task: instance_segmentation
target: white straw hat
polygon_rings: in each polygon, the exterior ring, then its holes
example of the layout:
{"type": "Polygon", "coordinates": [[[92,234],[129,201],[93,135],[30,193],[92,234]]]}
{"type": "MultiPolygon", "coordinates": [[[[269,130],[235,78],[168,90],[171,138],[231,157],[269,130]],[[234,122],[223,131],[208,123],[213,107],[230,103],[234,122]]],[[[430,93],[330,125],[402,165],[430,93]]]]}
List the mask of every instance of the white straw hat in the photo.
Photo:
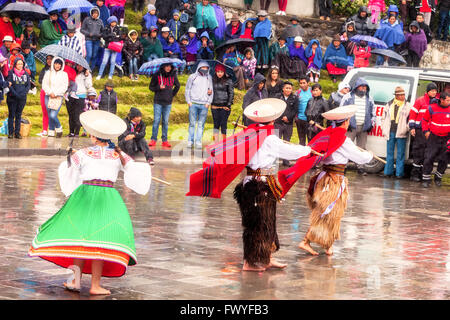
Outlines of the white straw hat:
{"type": "Polygon", "coordinates": [[[297,36],[294,38],[294,42],[299,42],[303,43],[303,40],[301,36],[297,36]]]}
{"type": "Polygon", "coordinates": [[[89,110],[91,111],[83,112],[80,116],[80,121],[84,129],[90,134],[96,137],[103,139],[112,139],[117,137],[121,135],[127,128],[126,123],[120,118],[114,114],[106,111],[100,110],[89,110]]]}
{"type": "Polygon", "coordinates": [[[322,114],[323,117],[328,120],[345,120],[350,118],[356,113],[358,106],[356,105],[346,105],[348,106],[344,106],[336,108],[322,114]]]}
{"type": "Polygon", "coordinates": [[[196,33],[197,31],[198,30],[194,27],[190,27],[188,30],[188,33],[196,33]]]}
{"type": "Polygon", "coordinates": [[[269,98],[260,100],[254,102],[245,108],[244,114],[247,118],[251,120],[259,123],[263,123],[270,122],[279,118],[284,112],[286,108],[287,104],[283,101],[279,99],[273,98],[269,98]]]}

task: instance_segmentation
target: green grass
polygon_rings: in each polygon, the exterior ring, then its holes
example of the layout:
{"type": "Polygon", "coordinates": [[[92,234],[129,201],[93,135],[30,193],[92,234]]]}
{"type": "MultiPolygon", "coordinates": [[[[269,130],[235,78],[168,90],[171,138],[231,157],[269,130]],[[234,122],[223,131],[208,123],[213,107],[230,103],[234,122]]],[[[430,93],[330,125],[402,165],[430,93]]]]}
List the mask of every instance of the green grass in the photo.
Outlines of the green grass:
{"type": "MultiPolygon", "coordinates": [[[[115,90],[118,94],[118,116],[124,118],[128,112],[130,107],[137,107],[143,112],[143,119],[147,125],[147,133],[146,138],[150,139],[153,120],[153,101],[154,93],[148,89],[150,78],[143,76],[140,77],[139,81],[132,81],[125,76],[122,78],[114,77],[115,90]]],[[[169,125],[169,140],[178,140],[182,138],[173,136],[173,134],[184,128],[187,132],[189,122],[188,113],[188,107],[183,96],[188,75],[184,74],[178,77],[181,85],[180,91],[174,99],[170,116],[169,125]]],[[[22,117],[29,119],[32,123],[31,134],[33,136],[42,130],[42,114],[39,97],[40,86],[38,86],[38,91],[36,95],[28,95],[26,104],[22,117]]],[[[143,16],[142,12],[135,13],[131,8],[131,4],[127,4],[125,15],[125,22],[129,30],[141,30],[140,22],[143,16]]],[[[233,127],[231,122],[237,119],[242,113],[242,103],[245,91],[235,89],[235,97],[234,102],[229,120],[229,130],[233,127]]],[[[323,90],[324,97],[328,98],[329,94],[337,89],[337,84],[331,81],[326,71],[323,71],[320,80],[323,90]]],[[[59,114],[59,119],[63,127],[64,135],[68,133],[68,116],[66,107],[63,106],[59,114]]],[[[0,121],[8,117],[8,111],[6,106],[6,102],[2,102],[0,109],[0,121]]],[[[94,86],[98,93],[103,90],[106,78],[99,80],[94,80],[94,86]]],[[[211,112],[209,112],[205,128],[206,132],[213,127],[211,112]]],[[[36,80],[37,80],[43,64],[37,61],[37,71],[36,80]]],[[[292,142],[298,142],[296,130],[294,125],[294,130],[292,142]]],[[[291,79],[294,85],[294,91],[299,88],[298,81],[291,79]]],[[[205,137],[206,141],[210,140],[210,136],[208,133],[205,137]]]]}

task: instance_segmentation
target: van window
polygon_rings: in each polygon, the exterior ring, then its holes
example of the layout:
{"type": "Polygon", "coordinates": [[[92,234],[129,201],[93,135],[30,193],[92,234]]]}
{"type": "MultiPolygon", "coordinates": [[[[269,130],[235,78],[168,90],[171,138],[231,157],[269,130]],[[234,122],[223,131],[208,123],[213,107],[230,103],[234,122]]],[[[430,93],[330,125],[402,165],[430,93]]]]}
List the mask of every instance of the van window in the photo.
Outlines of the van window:
{"type": "Polygon", "coordinates": [[[410,101],[411,97],[412,86],[414,83],[414,77],[397,76],[391,75],[387,76],[382,74],[371,74],[360,72],[354,76],[350,82],[350,84],[352,87],[358,78],[363,78],[369,84],[370,90],[370,95],[374,100],[376,104],[385,104],[394,98],[394,94],[396,86],[402,86],[406,93],[407,100],[410,101]]]}

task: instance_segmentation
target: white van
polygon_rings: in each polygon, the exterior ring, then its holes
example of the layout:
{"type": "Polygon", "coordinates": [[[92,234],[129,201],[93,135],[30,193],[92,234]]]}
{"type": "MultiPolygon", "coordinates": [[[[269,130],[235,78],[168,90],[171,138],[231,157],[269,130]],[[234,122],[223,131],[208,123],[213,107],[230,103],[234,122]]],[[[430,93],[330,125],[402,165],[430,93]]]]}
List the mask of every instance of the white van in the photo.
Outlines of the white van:
{"type": "MultiPolygon", "coordinates": [[[[357,78],[362,78],[369,83],[370,91],[370,95],[374,100],[375,104],[376,124],[369,134],[367,142],[366,149],[371,151],[376,155],[383,158],[386,158],[386,140],[382,137],[381,128],[381,118],[384,107],[394,96],[395,87],[402,86],[405,90],[407,100],[412,106],[417,98],[424,95],[428,83],[435,82],[440,89],[445,87],[445,83],[450,83],[450,71],[446,70],[426,69],[402,67],[373,67],[371,68],[356,68],[348,72],[343,80],[353,86],[357,78]]],[[[384,164],[374,159],[372,162],[366,165],[367,172],[376,173],[383,169],[384,164]]],[[[406,165],[411,164],[413,159],[409,159],[410,143],[410,138],[408,138],[407,143],[405,159],[406,165]]]]}

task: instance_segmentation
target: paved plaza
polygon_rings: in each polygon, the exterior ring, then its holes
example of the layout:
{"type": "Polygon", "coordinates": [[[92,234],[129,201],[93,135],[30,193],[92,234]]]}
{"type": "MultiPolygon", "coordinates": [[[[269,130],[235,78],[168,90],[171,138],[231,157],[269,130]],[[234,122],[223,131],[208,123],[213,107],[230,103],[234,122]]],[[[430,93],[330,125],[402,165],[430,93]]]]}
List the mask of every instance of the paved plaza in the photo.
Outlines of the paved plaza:
{"type": "Polygon", "coordinates": [[[66,200],[58,186],[57,167],[64,157],[0,158],[0,299],[118,299],[129,300],[152,299],[178,299],[201,300],[232,299],[450,299],[450,184],[426,189],[408,180],[384,179],[374,175],[362,177],[350,170],[347,174],[350,185],[348,208],[341,224],[341,239],[335,242],[333,256],[328,258],[319,247],[321,254],[315,258],[297,248],[308,228],[309,211],[305,199],[309,174],[300,180],[286,197],[286,201],[278,206],[277,225],[281,248],[274,257],[289,264],[285,270],[270,270],[262,273],[242,272],[242,230],[239,210],[231,195],[238,178],[226,189],[221,199],[205,199],[197,197],[186,197],[190,174],[199,169],[201,165],[177,165],[168,160],[158,159],[153,171],[153,176],[172,182],[171,186],[153,182],[149,194],[141,196],[124,187],[121,175],[116,185],[128,208],[134,227],[138,264],[129,268],[125,276],[118,278],[103,278],[103,286],[113,292],[110,296],[89,297],[90,275],[83,275],[81,294],[65,291],[62,285],[72,272],[40,259],[27,257],[27,252],[38,227],[60,209],[66,200]]]}

